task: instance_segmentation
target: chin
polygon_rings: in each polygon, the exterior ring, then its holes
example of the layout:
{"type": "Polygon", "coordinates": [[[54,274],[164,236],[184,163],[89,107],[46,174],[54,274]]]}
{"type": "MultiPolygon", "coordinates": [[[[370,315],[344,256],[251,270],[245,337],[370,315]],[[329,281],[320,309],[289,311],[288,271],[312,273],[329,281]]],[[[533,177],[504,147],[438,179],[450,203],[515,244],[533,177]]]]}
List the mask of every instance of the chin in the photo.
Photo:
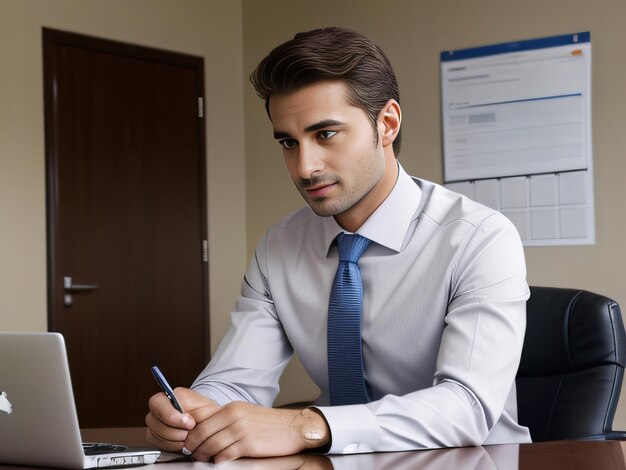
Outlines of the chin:
{"type": "Polygon", "coordinates": [[[307,201],[312,210],[319,216],[322,217],[336,216],[347,211],[350,208],[339,207],[321,203],[317,203],[313,201],[307,201]]]}
{"type": "Polygon", "coordinates": [[[315,212],[315,214],[321,217],[327,217],[336,215],[337,214],[333,211],[327,210],[322,209],[324,208],[315,207],[314,205],[310,205],[311,209],[315,212]]]}

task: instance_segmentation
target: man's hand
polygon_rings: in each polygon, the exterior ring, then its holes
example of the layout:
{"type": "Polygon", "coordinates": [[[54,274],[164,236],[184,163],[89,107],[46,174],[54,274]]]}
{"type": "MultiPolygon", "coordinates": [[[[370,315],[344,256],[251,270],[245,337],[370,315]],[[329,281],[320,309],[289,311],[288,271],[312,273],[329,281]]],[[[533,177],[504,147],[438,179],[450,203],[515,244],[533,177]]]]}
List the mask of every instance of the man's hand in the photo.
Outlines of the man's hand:
{"type": "Polygon", "coordinates": [[[187,438],[189,431],[195,427],[199,416],[200,420],[215,413],[220,408],[214,401],[187,388],[176,388],[175,393],[186,413],[182,414],[174,408],[163,392],[153,395],[149,401],[149,412],[144,420],[148,426],[147,439],[149,443],[165,451],[176,452],[182,451],[184,442],[187,438]]]}
{"type": "Polygon", "coordinates": [[[287,409],[273,409],[242,402],[234,402],[222,407],[202,407],[198,413],[191,412],[197,424],[188,434],[183,446],[193,453],[194,459],[204,461],[213,458],[216,463],[244,457],[268,457],[294,454],[303,450],[316,448],[327,444],[331,436],[325,420],[321,415],[310,409],[297,410],[287,409]],[[203,413],[205,419],[199,419],[203,413]]]}

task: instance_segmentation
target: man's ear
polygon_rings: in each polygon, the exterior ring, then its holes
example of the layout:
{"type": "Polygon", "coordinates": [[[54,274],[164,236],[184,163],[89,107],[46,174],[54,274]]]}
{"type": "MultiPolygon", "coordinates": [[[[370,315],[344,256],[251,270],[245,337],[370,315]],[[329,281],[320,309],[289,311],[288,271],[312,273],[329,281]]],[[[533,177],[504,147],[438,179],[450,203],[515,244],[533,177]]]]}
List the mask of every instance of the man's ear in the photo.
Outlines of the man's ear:
{"type": "Polygon", "coordinates": [[[379,127],[382,144],[383,147],[392,145],[400,130],[401,122],[401,109],[399,103],[393,99],[390,99],[382,109],[379,114],[379,127]]]}

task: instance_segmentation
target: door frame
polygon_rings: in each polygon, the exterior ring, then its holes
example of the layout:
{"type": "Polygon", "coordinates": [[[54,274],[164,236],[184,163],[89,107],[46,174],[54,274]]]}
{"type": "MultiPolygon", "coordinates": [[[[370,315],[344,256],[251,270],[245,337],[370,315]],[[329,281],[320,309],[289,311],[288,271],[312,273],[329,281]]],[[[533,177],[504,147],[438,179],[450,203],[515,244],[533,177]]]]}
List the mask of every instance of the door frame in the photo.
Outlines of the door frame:
{"type": "Polygon", "coordinates": [[[54,318],[55,300],[57,289],[62,289],[63,284],[62,279],[54,279],[56,262],[55,255],[56,240],[55,235],[58,225],[58,188],[55,146],[54,86],[53,81],[54,73],[53,46],[60,45],[85,49],[194,69],[199,79],[197,83],[198,111],[197,129],[200,166],[200,221],[202,246],[198,247],[199,255],[203,257],[202,269],[203,289],[202,306],[205,326],[204,343],[204,356],[208,359],[210,351],[209,271],[208,266],[208,212],[206,146],[204,76],[204,61],[202,57],[116,41],[43,27],[42,32],[44,105],[46,222],[47,280],[47,331],[54,331],[54,318]]]}

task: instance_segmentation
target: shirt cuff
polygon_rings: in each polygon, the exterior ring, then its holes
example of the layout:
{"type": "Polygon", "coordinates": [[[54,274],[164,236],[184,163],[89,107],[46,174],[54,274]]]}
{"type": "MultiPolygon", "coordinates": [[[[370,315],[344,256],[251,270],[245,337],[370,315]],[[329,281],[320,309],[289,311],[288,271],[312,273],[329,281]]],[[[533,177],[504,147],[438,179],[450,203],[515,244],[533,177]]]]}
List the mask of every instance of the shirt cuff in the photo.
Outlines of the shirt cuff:
{"type": "Polygon", "coordinates": [[[374,452],[378,441],[380,432],[378,424],[372,412],[364,405],[349,405],[345,406],[323,407],[313,407],[322,413],[327,422],[330,429],[332,442],[328,453],[333,454],[344,454],[374,452]]]}

